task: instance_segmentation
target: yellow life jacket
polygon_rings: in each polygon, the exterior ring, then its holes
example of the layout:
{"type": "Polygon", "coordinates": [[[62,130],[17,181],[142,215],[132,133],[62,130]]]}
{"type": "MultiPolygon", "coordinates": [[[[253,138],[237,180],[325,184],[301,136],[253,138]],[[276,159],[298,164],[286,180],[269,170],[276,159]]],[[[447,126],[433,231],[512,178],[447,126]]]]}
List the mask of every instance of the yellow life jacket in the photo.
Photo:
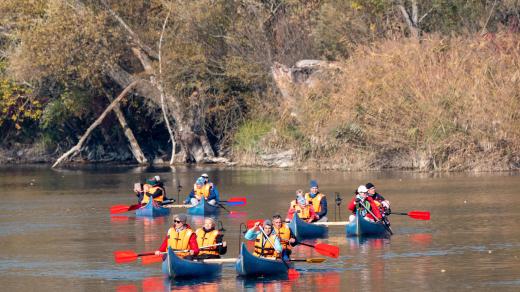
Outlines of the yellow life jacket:
{"type": "Polygon", "coordinates": [[[291,232],[287,224],[282,224],[282,226],[278,229],[277,229],[273,227],[276,233],[280,239],[282,246],[283,249],[290,249],[293,247],[289,244],[290,236],[291,232]]]}
{"type": "Polygon", "coordinates": [[[194,193],[197,198],[202,198],[203,196],[206,200],[209,197],[210,191],[211,186],[208,184],[205,185],[200,188],[197,188],[195,184],[194,189],[194,193]]]}
{"type": "Polygon", "coordinates": [[[320,205],[322,198],[323,198],[326,196],[320,193],[319,193],[313,198],[312,199],[309,193],[306,193],[305,196],[305,200],[313,205],[314,209],[315,212],[318,213],[321,211],[321,207],[320,205]]]}
{"type": "Polygon", "coordinates": [[[275,243],[276,234],[272,233],[269,237],[270,240],[267,240],[263,234],[264,233],[260,233],[255,240],[254,250],[253,255],[260,257],[270,258],[275,259],[280,257],[279,253],[275,250],[273,244],[272,246],[271,242],[275,243]]]}
{"type": "MultiPolygon", "coordinates": [[[[191,236],[193,233],[192,229],[188,228],[185,229],[180,232],[176,232],[175,228],[171,227],[168,231],[168,247],[172,248],[174,251],[177,250],[188,250],[189,248],[189,240],[191,236]]],[[[189,255],[189,252],[180,252],[176,253],[177,256],[182,257],[189,255]]]]}
{"type": "Polygon", "coordinates": [[[310,205],[307,205],[304,207],[299,206],[301,205],[297,205],[293,208],[296,210],[296,214],[303,220],[308,220],[310,217],[310,205]]]}
{"type": "MultiPolygon", "coordinates": [[[[196,230],[197,241],[199,248],[202,247],[217,244],[216,240],[218,235],[219,235],[219,231],[218,230],[214,230],[209,232],[205,232],[203,228],[200,228],[196,230]]],[[[219,255],[217,246],[213,247],[212,247],[200,250],[199,255],[208,254],[215,255],[219,255]]]]}
{"type": "Polygon", "coordinates": [[[147,192],[146,191],[141,202],[141,204],[147,204],[149,201],[150,196],[146,194],[151,194],[155,193],[158,189],[162,190],[162,195],[156,198],[154,198],[154,201],[159,202],[163,202],[164,196],[164,189],[158,186],[153,186],[149,188],[147,192]]]}

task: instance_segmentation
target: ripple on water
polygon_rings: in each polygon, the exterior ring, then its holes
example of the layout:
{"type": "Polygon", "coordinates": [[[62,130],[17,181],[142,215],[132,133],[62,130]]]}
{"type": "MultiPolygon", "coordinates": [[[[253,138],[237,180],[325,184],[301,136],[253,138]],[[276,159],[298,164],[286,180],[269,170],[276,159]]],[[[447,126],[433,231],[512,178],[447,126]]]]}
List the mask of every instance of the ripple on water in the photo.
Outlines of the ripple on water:
{"type": "Polygon", "coordinates": [[[133,280],[143,278],[151,274],[155,273],[157,269],[155,267],[135,269],[130,269],[126,266],[112,266],[108,268],[104,267],[94,268],[91,267],[91,263],[82,262],[82,263],[62,261],[22,261],[9,259],[11,260],[0,260],[0,271],[5,275],[10,274],[15,275],[21,272],[29,272],[32,274],[37,274],[42,276],[68,278],[100,279],[109,280],[133,280]]]}

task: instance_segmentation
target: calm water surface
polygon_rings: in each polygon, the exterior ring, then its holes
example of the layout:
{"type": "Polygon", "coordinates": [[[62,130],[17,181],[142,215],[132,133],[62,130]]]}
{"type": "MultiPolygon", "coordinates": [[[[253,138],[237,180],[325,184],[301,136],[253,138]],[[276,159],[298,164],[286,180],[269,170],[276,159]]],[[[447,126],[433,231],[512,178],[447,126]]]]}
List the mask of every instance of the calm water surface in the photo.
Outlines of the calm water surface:
{"type": "MultiPolygon", "coordinates": [[[[52,170],[47,167],[19,166],[0,168],[0,187],[2,198],[0,205],[0,286],[2,291],[221,291],[259,289],[265,291],[319,290],[334,291],[459,291],[463,290],[482,291],[520,291],[520,175],[515,173],[451,174],[432,174],[401,172],[375,172],[359,173],[330,171],[320,172],[267,169],[166,168],[91,167],[79,169],[52,170]],[[343,220],[347,219],[346,205],[354,189],[362,183],[373,182],[381,193],[391,200],[393,211],[427,210],[431,212],[432,221],[422,221],[395,215],[391,219],[395,234],[389,239],[366,239],[346,238],[343,226],[330,227],[329,238],[317,241],[340,246],[340,259],[329,259],[323,264],[297,264],[300,278],[293,280],[274,279],[248,280],[237,278],[233,265],[226,265],[220,278],[209,281],[167,281],[162,276],[159,264],[143,265],[138,261],[128,264],[114,264],[113,252],[117,250],[153,251],[159,247],[171,221],[170,217],[151,220],[137,218],[131,213],[110,217],[109,207],[118,204],[132,205],[136,202],[132,190],[133,183],[158,174],[166,183],[168,196],[176,198],[177,181],[183,186],[181,194],[182,199],[202,172],[207,172],[218,187],[223,198],[247,196],[248,206],[232,208],[239,214],[227,215],[224,211],[219,217],[226,229],[225,236],[229,246],[227,257],[237,257],[239,225],[249,219],[266,218],[275,213],[285,214],[296,188],[308,189],[309,179],[317,179],[321,189],[329,198],[329,220],[343,220]],[[333,199],[336,191],[345,199],[335,211],[333,199]]],[[[300,246],[294,251],[295,257],[323,257],[307,247],[300,246]]],[[[202,218],[192,217],[189,222],[195,227],[201,226],[202,218]]]]}

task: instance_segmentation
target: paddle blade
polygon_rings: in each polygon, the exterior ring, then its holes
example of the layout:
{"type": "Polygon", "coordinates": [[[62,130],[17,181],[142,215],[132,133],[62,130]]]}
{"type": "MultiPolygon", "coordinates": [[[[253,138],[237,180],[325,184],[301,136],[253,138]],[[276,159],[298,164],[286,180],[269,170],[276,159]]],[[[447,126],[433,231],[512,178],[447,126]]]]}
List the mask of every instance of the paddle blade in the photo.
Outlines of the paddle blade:
{"type": "Polygon", "coordinates": [[[299,272],[294,269],[290,268],[288,270],[288,278],[291,280],[297,279],[299,276],[299,272]]]}
{"type": "Polygon", "coordinates": [[[247,198],[243,197],[233,197],[226,201],[227,204],[231,206],[245,206],[247,203],[247,198]]]}
{"type": "Polygon", "coordinates": [[[244,206],[247,204],[241,201],[228,201],[226,204],[229,206],[244,206]]]}
{"type": "Polygon", "coordinates": [[[119,264],[122,263],[128,263],[136,260],[137,259],[137,255],[134,251],[128,250],[124,250],[126,251],[115,251],[114,254],[114,261],[119,264]]]}
{"type": "Polygon", "coordinates": [[[426,211],[410,211],[408,214],[409,217],[420,220],[430,220],[430,212],[426,211]]]}
{"type": "Polygon", "coordinates": [[[256,219],[254,220],[248,220],[246,226],[247,224],[247,228],[249,229],[253,228],[256,222],[259,222],[261,225],[263,222],[263,220],[261,219],[256,219]]]}
{"type": "Polygon", "coordinates": [[[158,255],[152,255],[148,256],[143,256],[141,259],[142,265],[144,265],[156,263],[162,262],[162,255],[156,256],[158,255]]]}
{"type": "Polygon", "coordinates": [[[127,212],[131,206],[123,205],[115,205],[110,208],[110,214],[117,214],[127,212]]]}
{"type": "Polygon", "coordinates": [[[318,244],[315,245],[315,250],[319,253],[326,256],[334,258],[338,258],[339,256],[339,247],[331,245],[318,243],[318,244]]]}
{"type": "Polygon", "coordinates": [[[326,259],[324,258],[309,258],[305,260],[306,262],[311,263],[321,263],[326,261],[326,259]]]}

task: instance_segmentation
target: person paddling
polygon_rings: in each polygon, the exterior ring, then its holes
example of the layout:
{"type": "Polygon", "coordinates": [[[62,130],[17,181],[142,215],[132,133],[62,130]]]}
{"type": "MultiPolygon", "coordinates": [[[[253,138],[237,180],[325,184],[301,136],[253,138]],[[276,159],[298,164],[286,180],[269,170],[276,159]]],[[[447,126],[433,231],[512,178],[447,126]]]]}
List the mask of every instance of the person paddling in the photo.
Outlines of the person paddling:
{"type": "Polygon", "coordinates": [[[160,247],[155,253],[156,255],[160,255],[168,250],[166,248],[170,248],[176,251],[176,255],[182,258],[189,260],[193,260],[193,257],[199,255],[199,249],[195,232],[191,228],[186,222],[187,220],[187,216],[183,214],[173,215],[173,222],[172,226],[168,230],[167,234],[160,247]]]}
{"type": "Polygon", "coordinates": [[[217,198],[216,194],[210,184],[205,184],[206,180],[202,177],[199,177],[196,181],[193,189],[190,193],[186,199],[184,203],[187,204],[196,205],[203,199],[207,201],[211,205],[217,205],[217,198]]]}
{"type": "Polygon", "coordinates": [[[273,228],[279,238],[280,242],[282,246],[282,258],[285,260],[290,260],[290,256],[292,252],[292,247],[296,246],[296,238],[290,229],[286,224],[282,222],[282,217],[279,215],[274,215],[272,218],[273,228]]]}
{"type": "Polygon", "coordinates": [[[326,216],[327,212],[327,203],[326,196],[320,192],[319,193],[318,184],[316,180],[310,180],[310,192],[305,194],[305,198],[308,203],[312,205],[316,213],[316,217],[314,218],[312,222],[320,221],[321,222],[325,222],[328,220],[326,216]]]}
{"type": "Polygon", "coordinates": [[[246,232],[245,237],[248,240],[255,241],[253,256],[275,259],[281,258],[281,256],[283,249],[278,236],[273,229],[273,225],[271,220],[266,219],[263,224],[263,233],[261,229],[260,222],[256,222],[253,227],[246,232]]]}
{"type": "Polygon", "coordinates": [[[164,186],[159,176],[155,176],[154,178],[147,179],[144,185],[142,190],[143,194],[142,195],[142,199],[140,203],[144,205],[148,203],[151,197],[155,201],[161,203],[166,200],[167,200],[165,191],[164,186]]]}
{"type": "Polygon", "coordinates": [[[363,217],[367,220],[372,221],[378,221],[382,219],[381,212],[380,214],[379,209],[375,203],[372,197],[368,196],[368,191],[365,185],[360,185],[357,190],[355,195],[349,204],[348,209],[354,214],[349,216],[349,221],[354,221],[355,217],[356,211],[363,217]],[[375,219],[374,217],[371,213],[375,214],[375,219]]]}
{"type": "Polygon", "coordinates": [[[381,194],[377,193],[375,185],[369,182],[365,185],[368,191],[367,192],[369,196],[373,198],[380,210],[383,216],[392,214],[391,213],[390,206],[390,202],[384,198],[381,194]]]}
{"type": "Polygon", "coordinates": [[[219,258],[227,252],[227,242],[222,240],[224,235],[220,231],[215,228],[216,226],[215,220],[209,217],[205,218],[203,227],[196,230],[197,242],[199,247],[211,246],[207,248],[201,249],[196,259],[202,259],[219,258]],[[212,246],[217,245],[219,246],[212,246]]]}
{"type": "Polygon", "coordinates": [[[287,214],[287,221],[292,221],[294,214],[297,214],[299,218],[309,223],[317,220],[317,215],[314,210],[313,204],[308,204],[304,196],[303,195],[301,190],[296,191],[296,199],[290,203],[290,207],[287,214]]]}

